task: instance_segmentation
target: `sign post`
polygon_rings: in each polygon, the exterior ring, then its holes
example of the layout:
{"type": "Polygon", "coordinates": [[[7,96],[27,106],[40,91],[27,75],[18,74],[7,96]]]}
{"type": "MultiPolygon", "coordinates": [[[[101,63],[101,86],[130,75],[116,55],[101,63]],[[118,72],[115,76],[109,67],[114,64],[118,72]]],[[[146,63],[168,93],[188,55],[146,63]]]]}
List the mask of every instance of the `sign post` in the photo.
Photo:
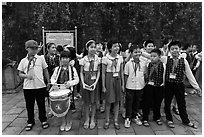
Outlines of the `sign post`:
{"type": "Polygon", "coordinates": [[[76,53],[77,51],[77,28],[76,25],[74,30],[45,30],[43,26],[42,28],[43,38],[43,54],[45,54],[46,44],[49,43],[54,43],[56,45],[70,45],[71,47],[75,47],[76,53]]]}

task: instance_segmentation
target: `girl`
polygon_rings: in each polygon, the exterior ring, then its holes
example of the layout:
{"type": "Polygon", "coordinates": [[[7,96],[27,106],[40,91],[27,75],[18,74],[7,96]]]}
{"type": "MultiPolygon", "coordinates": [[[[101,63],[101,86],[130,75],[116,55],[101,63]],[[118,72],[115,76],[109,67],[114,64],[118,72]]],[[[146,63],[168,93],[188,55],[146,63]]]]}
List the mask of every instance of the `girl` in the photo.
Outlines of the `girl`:
{"type": "Polygon", "coordinates": [[[86,43],[86,51],[84,55],[85,55],[79,62],[80,66],[81,64],[80,76],[83,87],[82,95],[85,111],[85,119],[84,128],[87,129],[90,125],[90,129],[94,129],[96,124],[95,123],[95,119],[94,119],[96,111],[96,104],[98,100],[98,92],[96,86],[98,82],[100,74],[100,70],[99,65],[100,61],[97,55],[95,55],[96,51],[95,41],[91,40],[86,43]],[[90,105],[91,107],[91,121],[89,126],[89,115],[90,105]],[[87,52],[88,54],[88,55],[86,54],[87,52]]]}
{"type": "MultiPolygon", "coordinates": [[[[68,51],[64,51],[61,53],[60,60],[60,66],[55,68],[55,70],[51,78],[51,83],[64,84],[65,84],[66,88],[72,90],[72,95],[73,93],[73,86],[79,83],[79,78],[76,69],[72,66],[70,64],[70,59],[72,55],[72,53],[68,51]]],[[[71,103],[68,113],[63,117],[62,118],[62,123],[60,127],[60,131],[69,131],[71,129],[72,123],[71,119],[72,117],[72,106],[75,106],[71,104],[73,104],[73,100],[72,98],[71,103]]]]}
{"type": "Polygon", "coordinates": [[[107,49],[109,50],[109,54],[108,54],[102,58],[102,77],[103,91],[105,94],[106,105],[105,109],[106,113],[106,120],[104,124],[104,129],[108,129],[109,127],[110,119],[109,121],[110,109],[110,104],[113,103],[114,103],[114,125],[115,129],[119,130],[120,128],[120,127],[118,123],[119,103],[121,100],[122,93],[120,92],[124,91],[123,64],[123,57],[118,55],[119,49],[119,45],[117,41],[109,41],[107,45],[107,49]]]}

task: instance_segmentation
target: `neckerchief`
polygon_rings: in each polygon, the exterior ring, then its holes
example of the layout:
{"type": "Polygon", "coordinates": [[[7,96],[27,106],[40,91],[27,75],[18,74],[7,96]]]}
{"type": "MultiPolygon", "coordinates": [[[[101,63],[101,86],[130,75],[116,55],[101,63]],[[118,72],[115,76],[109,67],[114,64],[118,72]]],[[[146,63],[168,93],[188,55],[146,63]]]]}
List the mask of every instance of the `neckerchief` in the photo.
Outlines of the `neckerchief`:
{"type": "Polygon", "coordinates": [[[140,62],[139,58],[135,60],[133,58],[132,63],[132,64],[134,71],[136,77],[136,73],[138,66],[140,71],[141,65],[140,67],[140,62]],[[135,64],[134,65],[134,63],[135,63],[135,64]]]}
{"type": "Polygon", "coordinates": [[[172,73],[175,73],[175,69],[177,68],[178,62],[178,58],[174,59],[173,57],[173,64],[172,69],[172,73]]]}
{"type": "Polygon", "coordinates": [[[33,63],[33,68],[34,68],[37,58],[33,56],[29,56],[31,57],[28,57],[28,62],[29,60],[28,64],[27,73],[28,73],[31,67],[31,63],[33,63]]]}
{"type": "Polygon", "coordinates": [[[69,70],[67,65],[66,67],[62,67],[61,69],[59,82],[61,83],[59,84],[62,84],[67,81],[69,80],[69,70]]]}

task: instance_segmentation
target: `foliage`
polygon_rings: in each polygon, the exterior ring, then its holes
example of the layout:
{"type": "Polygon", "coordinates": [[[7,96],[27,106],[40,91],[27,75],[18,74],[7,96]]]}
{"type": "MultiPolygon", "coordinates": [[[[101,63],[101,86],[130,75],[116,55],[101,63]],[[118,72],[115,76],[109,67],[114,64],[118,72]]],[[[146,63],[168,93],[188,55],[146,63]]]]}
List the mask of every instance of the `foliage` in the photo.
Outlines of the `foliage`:
{"type": "Polygon", "coordinates": [[[8,3],[7,6],[3,7],[3,56],[19,61],[26,53],[24,49],[24,44],[27,39],[35,39],[39,42],[42,41],[42,26],[49,30],[66,30],[73,29],[76,25],[78,29],[78,49],[81,53],[85,43],[90,39],[93,39],[99,42],[106,41],[115,36],[122,44],[125,50],[128,42],[135,42],[139,44],[143,43],[144,40],[149,39],[153,39],[158,47],[161,46],[162,39],[166,37],[172,36],[176,39],[178,39],[185,44],[187,43],[192,44],[198,44],[201,50],[202,38],[202,2],[152,2],[147,3],[129,2],[105,2],[81,3],[71,2],[67,3],[53,2],[41,2],[37,3],[8,3]]]}

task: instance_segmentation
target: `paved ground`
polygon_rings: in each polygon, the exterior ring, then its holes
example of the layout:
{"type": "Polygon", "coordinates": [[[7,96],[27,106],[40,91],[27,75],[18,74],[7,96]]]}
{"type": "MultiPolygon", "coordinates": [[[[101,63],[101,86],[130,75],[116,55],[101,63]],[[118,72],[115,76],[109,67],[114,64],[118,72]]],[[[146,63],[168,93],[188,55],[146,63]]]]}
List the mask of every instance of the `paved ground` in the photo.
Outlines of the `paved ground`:
{"type": "Polygon", "coordinates": [[[26,119],[27,113],[25,108],[25,104],[22,91],[14,94],[2,94],[2,135],[65,135],[63,134],[72,135],[136,135],[193,135],[202,135],[202,98],[195,95],[188,94],[186,98],[187,106],[187,110],[189,115],[189,119],[194,122],[198,125],[198,129],[193,129],[189,127],[182,125],[181,122],[180,117],[174,114],[173,115],[174,120],[175,124],[175,128],[171,129],[166,125],[165,120],[165,116],[163,112],[163,107],[161,111],[162,113],[162,119],[164,123],[162,126],[159,126],[152,121],[152,117],[150,117],[150,127],[138,126],[135,124],[131,123],[131,127],[127,129],[124,126],[124,118],[123,120],[120,114],[119,123],[122,129],[118,130],[115,130],[112,122],[108,130],[103,129],[104,118],[104,114],[98,112],[96,117],[97,121],[97,127],[92,130],[87,130],[83,129],[83,125],[84,119],[82,115],[81,107],[81,103],[80,99],[77,103],[77,111],[73,115],[73,125],[71,131],[67,132],[63,132],[59,131],[60,119],[56,117],[52,117],[47,121],[50,123],[50,127],[44,130],[41,128],[40,123],[38,119],[37,108],[35,109],[36,115],[35,114],[36,120],[36,125],[34,126],[32,131],[25,131],[25,129],[27,118],[26,119]]]}

